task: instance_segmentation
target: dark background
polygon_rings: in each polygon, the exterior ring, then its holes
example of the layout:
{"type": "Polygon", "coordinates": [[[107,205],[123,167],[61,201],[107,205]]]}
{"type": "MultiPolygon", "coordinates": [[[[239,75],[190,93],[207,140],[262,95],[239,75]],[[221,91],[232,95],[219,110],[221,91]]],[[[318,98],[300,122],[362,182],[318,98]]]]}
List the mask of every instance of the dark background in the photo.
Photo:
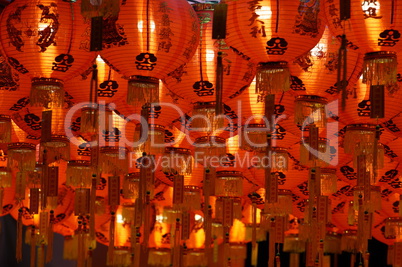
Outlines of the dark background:
{"type": "MultiPolygon", "coordinates": [[[[16,222],[11,215],[0,217],[1,230],[0,237],[0,267],[30,267],[30,246],[23,243],[23,262],[17,263],[15,258],[16,248],[16,222]]],[[[370,267],[386,267],[387,251],[387,245],[386,245],[374,239],[369,241],[370,263],[370,267]]],[[[54,255],[53,259],[50,263],[45,265],[47,267],[75,267],[77,262],[69,260],[63,260],[63,250],[64,236],[55,233],[54,240],[54,255]]],[[[93,255],[93,267],[105,267],[106,263],[107,247],[104,245],[98,243],[93,255]]],[[[259,246],[258,263],[257,267],[266,267],[268,259],[268,242],[260,242],[259,246]]],[[[350,267],[350,254],[344,253],[338,256],[338,266],[350,267]]],[[[289,253],[281,253],[281,267],[289,267],[289,253]]],[[[251,266],[251,244],[249,243],[247,247],[247,252],[248,258],[246,259],[245,266],[251,266]]],[[[305,266],[303,254],[300,257],[300,266],[305,266]]],[[[331,255],[332,266],[334,266],[335,256],[331,255]]],[[[357,267],[359,263],[357,260],[355,267],[357,267]]],[[[359,259],[359,255],[355,258],[359,259]]]]}

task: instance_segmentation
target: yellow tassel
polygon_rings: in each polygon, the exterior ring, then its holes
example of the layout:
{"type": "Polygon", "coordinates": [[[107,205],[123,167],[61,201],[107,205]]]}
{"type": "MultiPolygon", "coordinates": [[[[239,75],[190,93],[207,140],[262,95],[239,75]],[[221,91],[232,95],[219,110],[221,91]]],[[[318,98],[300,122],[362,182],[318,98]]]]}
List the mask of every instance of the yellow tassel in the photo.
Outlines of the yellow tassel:
{"type": "Polygon", "coordinates": [[[330,147],[326,138],[319,138],[318,149],[318,159],[316,160],[310,160],[310,149],[310,145],[308,140],[304,138],[304,142],[300,145],[300,163],[303,165],[310,167],[327,167],[330,161],[330,147]]]}
{"type": "Polygon", "coordinates": [[[295,118],[294,120],[296,124],[302,126],[302,127],[307,126],[314,123],[316,127],[321,128],[326,127],[326,106],[327,102],[328,102],[326,98],[312,95],[301,95],[296,98],[295,103],[295,118]]]}
{"type": "Polygon", "coordinates": [[[52,135],[51,140],[52,141],[46,142],[42,142],[40,146],[40,160],[42,160],[41,155],[43,155],[45,149],[47,152],[47,163],[57,162],[62,159],[68,161],[70,158],[70,144],[69,140],[66,136],[60,135],[52,135]]]}
{"type": "Polygon", "coordinates": [[[45,265],[45,246],[43,243],[39,245],[38,250],[37,263],[37,267],[44,267],[45,265]]]}
{"type": "Polygon", "coordinates": [[[267,133],[265,124],[247,124],[243,129],[243,131],[241,135],[241,143],[240,148],[244,150],[250,151],[263,152],[265,156],[265,153],[267,145],[267,133]]]}
{"type": "Polygon", "coordinates": [[[11,141],[11,127],[12,129],[11,118],[7,115],[0,115],[0,143],[10,143],[11,141]]]}
{"type": "Polygon", "coordinates": [[[226,139],[215,136],[203,136],[205,137],[200,137],[196,139],[194,144],[195,148],[195,152],[207,159],[211,158],[212,157],[221,157],[226,155],[226,139]]]}
{"type": "Polygon", "coordinates": [[[111,212],[111,217],[109,229],[109,244],[107,254],[107,265],[113,265],[114,250],[115,230],[115,213],[113,212],[111,212]]]}
{"type": "Polygon", "coordinates": [[[166,159],[166,164],[162,163],[162,171],[165,173],[176,173],[180,175],[192,175],[193,163],[194,160],[192,155],[191,154],[191,150],[183,148],[169,147],[167,147],[164,159],[166,159]]]}
{"type": "MultiPolygon", "coordinates": [[[[161,125],[151,124],[149,124],[149,128],[147,133],[145,133],[147,136],[146,141],[133,148],[135,152],[145,152],[148,154],[154,155],[163,154],[165,151],[165,127],[161,125]]],[[[134,142],[138,142],[140,141],[142,128],[141,126],[137,126],[136,130],[134,133],[134,142]]]]}
{"type": "Polygon", "coordinates": [[[152,249],[151,251],[150,249],[150,254],[148,258],[148,266],[171,266],[171,253],[168,251],[160,249],[152,249]]]}
{"type": "Polygon", "coordinates": [[[194,105],[191,124],[192,131],[201,132],[207,132],[211,134],[211,135],[215,135],[223,130],[224,122],[224,115],[216,116],[216,106],[215,102],[198,102],[194,105]]]}
{"type": "Polygon", "coordinates": [[[51,78],[37,78],[32,80],[32,84],[30,94],[30,104],[33,106],[37,106],[44,107],[48,109],[62,107],[64,103],[64,99],[65,93],[63,87],[63,81],[51,78]]]}
{"type": "Polygon", "coordinates": [[[11,187],[11,183],[12,177],[11,170],[9,168],[5,167],[0,167],[0,188],[7,188],[11,187]]]}
{"type": "Polygon", "coordinates": [[[101,16],[105,18],[111,17],[115,17],[119,14],[120,6],[120,1],[116,0],[100,1],[82,0],[81,3],[81,13],[85,18],[89,18],[101,16]]]}
{"type": "Polygon", "coordinates": [[[256,93],[265,95],[266,94],[272,94],[281,93],[290,89],[290,73],[286,62],[267,62],[269,63],[260,64],[257,71],[256,78],[256,93]]]}
{"type": "Polygon", "coordinates": [[[23,261],[22,260],[22,236],[23,232],[22,213],[22,209],[20,208],[18,212],[17,227],[17,231],[16,250],[16,256],[17,262],[23,261]]]}
{"type": "Polygon", "coordinates": [[[35,267],[36,257],[36,242],[35,228],[36,227],[32,226],[31,233],[31,238],[30,255],[30,265],[31,267],[35,267]]]}
{"type": "Polygon", "coordinates": [[[385,85],[391,95],[398,90],[397,79],[397,57],[395,52],[381,51],[377,52],[368,53],[365,55],[363,67],[363,83],[367,83],[369,85],[385,85]]]}
{"type": "Polygon", "coordinates": [[[125,174],[128,172],[129,161],[128,163],[129,158],[127,154],[128,152],[126,148],[122,147],[113,147],[107,146],[100,148],[99,161],[99,167],[101,172],[112,174],[120,173],[125,174]]]}
{"type": "Polygon", "coordinates": [[[91,186],[92,174],[93,172],[89,161],[69,161],[67,165],[66,176],[66,185],[76,187],[89,187],[91,186]]]}
{"type": "Polygon", "coordinates": [[[217,172],[217,177],[215,183],[215,196],[237,197],[241,197],[243,194],[243,179],[242,174],[241,172],[233,171],[219,171],[221,172],[217,172]]]}
{"type": "Polygon", "coordinates": [[[20,172],[29,171],[34,171],[36,164],[36,145],[29,143],[9,143],[7,152],[8,154],[7,168],[14,169],[18,168],[20,172]]]}
{"type": "Polygon", "coordinates": [[[134,76],[129,80],[128,84],[127,103],[134,106],[141,106],[147,103],[159,103],[159,80],[155,78],[149,77],[138,76],[134,76]]]}
{"type": "Polygon", "coordinates": [[[63,254],[63,259],[68,260],[77,260],[78,258],[77,250],[78,244],[78,240],[77,236],[73,237],[74,236],[66,236],[64,237],[63,254]]]}

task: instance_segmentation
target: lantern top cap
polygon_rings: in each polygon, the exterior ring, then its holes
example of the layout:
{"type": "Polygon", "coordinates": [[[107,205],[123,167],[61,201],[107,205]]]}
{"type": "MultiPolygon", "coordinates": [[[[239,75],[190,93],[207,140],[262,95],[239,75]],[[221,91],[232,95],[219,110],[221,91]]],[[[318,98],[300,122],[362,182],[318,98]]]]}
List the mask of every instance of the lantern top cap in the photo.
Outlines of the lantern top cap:
{"type": "Polygon", "coordinates": [[[295,102],[304,101],[313,102],[317,102],[326,104],[328,102],[327,98],[315,95],[300,95],[296,97],[295,102]]]}
{"type": "Polygon", "coordinates": [[[243,176],[242,172],[236,171],[217,171],[216,174],[217,177],[243,177],[243,176]]]}
{"type": "Polygon", "coordinates": [[[287,68],[288,63],[285,61],[273,61],[271,62],[263,62],[258,64],[258,68],[261,69],[282,69],[287,68]]]}
{"type": "Polygon", "coordinates": [[[204,136],[196,138],[194,143],[196,144],[198,143],[202,143],[210,141],[212,141],[220,143],[224,143],[227,141],[224,138],[216,136],[204,136]]]}

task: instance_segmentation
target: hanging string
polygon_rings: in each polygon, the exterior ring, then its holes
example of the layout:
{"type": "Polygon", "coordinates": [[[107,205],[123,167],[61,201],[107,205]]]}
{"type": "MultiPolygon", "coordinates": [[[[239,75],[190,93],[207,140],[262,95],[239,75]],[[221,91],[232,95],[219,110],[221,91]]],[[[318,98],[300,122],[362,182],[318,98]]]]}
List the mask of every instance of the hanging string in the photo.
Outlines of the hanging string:
{"type": "Polygon", "coordinates": [[[276,3],[277,8],[276,11],[276,22],[275,29],[275,33],[278,33],[279,23],[279,17],[280,9],[280,5],[279,1],[281,0],[277,0],[276,3]]]}
{"type": "Polygon", "coordinates": [[[150,4],[150,0],[147,0],[146,11],[146,21],[147,27],[146,25],[147,30],[146,28],[147,34],[146,38],[147,44],[147,52],[149,52],[150,48],[150,36],[149,32],[150,30],[149,13],[150,4]]]}

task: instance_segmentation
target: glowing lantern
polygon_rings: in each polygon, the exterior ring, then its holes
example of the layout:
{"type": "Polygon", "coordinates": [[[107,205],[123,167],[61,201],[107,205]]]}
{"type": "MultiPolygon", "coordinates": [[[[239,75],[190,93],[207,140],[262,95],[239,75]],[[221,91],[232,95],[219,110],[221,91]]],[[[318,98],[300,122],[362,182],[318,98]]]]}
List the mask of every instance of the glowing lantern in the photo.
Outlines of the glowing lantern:
{"type": "Polygon", "coordinates": [[[232,197],[241,197],[243,194],[243,175],[241,172],[233,171],[220,171],[216,173],[215,190],[215,196],[232,197]]]}
{"type": "Polygon", "coordinates": [[[311,95],[301,95],[296,98],[295,103],[296,108],[295,109],[295,123],[303,128],[311,124],[315,124],[316,127],[323,128],[326,126],[326,116],[327,118],[326,109],[327,99],[322,97],[311,95]]]}
{"type": "Polygon", "coordinates": [[[347,45],[349,49],[354,49],[362,53],[366,53],[363,70],[363,81],[369,85],[385,85],[391,94],[397,89],[396,84],[396,67],[397,63],[396,52],[401,51],[402,46],[399,42],[401,33],[398,30],[402,22],[401,18],[398,17],[396,8],[400,2],[396,1],[377,0],[373,1],[351,1],[350,6],[350,17],[345,25],[339,19],[339,13],[338,8],[341,0],[336,0],[331,4],[325,4],[324,6],[330,30],[339,38],[345,33],[347,40],[347,45]]]}
{"type": "Polygon", "coordinates": [[[108,44],[102,52],[102,57],[122,74],[130,78],[128,85],[127,103],[131,104],[140,103],[153,103],[159,101],[158,79],[162,79],[170,72],[191,59],[199,40],[199,27],[197,22],[196,15],[190,5],[184,0],[178,1],[167,1],[162,3],[146,1],[130,1],[121,5],[119,15],[117,20],[110,20],[110,23],[114,23],[120,27],[116,37],[121,41],[115,40],[107,40],[108,44]]]}
{"type": "Polygon", "coordinates": [[[227,29],[228,33],[227,43],[231,46],[250,58],[252,62],[261,63],[257,72],[257,78],[256,91],[261,94],[272,94],[290,89],[290,77],[286,62],[291,62],[296,58],[313,48],[319,40],[324,31],[324,23],[320,20],[323,15],[320,11],[320,2],[315,0],[312,4],[304,1],[282,2],[267,0],[252,1],[244,0],[239,1],[233,1],[228,3],[228,25],[227,29]]]}
{"type": "Polygon", "coordinates": [[[50,108],[63,106],[64,98],[63,82],[79,74],[94,59],[94,54],[89,52],[89,37],[88,33],[89,25],[80,15],[80,2],[74,3],[63,1],[55,1],[45,0],[40,2],[34,1],[24,1],[20,0],[8,5],[2,13],[1,19],[2,31],[1,46],[9,64],[21,73],[29,76],[32,80],[30,103],[35,106],[42,106],[50,108]]]}
{"type": "MultiPolygon", "coordinates": [[[[217,61],[218,57],[222,57],[223,71],[223,82],[221,92],[223,101],[235,97],[241,93],[252,80],[255,74],[256,67],[247,56],[242,54],[234,48],[227,45],[224,39],[216,40],[212,38],[214,17],[213,16],[215,5],[207,3],[197,4],[192,5],[196,12],[199,18],[200,30],[198,34],[200,37],[200,45],[195,49],[196,53],[188,63],[179,67],[169,74],[164,80],[168,88],[175,93],[185,99],[185,101],[200,102],[215,101],[218,93],[217,76],[217,61]]],[[[215,102],[212,108],[215,109],[215,102]]]]}

